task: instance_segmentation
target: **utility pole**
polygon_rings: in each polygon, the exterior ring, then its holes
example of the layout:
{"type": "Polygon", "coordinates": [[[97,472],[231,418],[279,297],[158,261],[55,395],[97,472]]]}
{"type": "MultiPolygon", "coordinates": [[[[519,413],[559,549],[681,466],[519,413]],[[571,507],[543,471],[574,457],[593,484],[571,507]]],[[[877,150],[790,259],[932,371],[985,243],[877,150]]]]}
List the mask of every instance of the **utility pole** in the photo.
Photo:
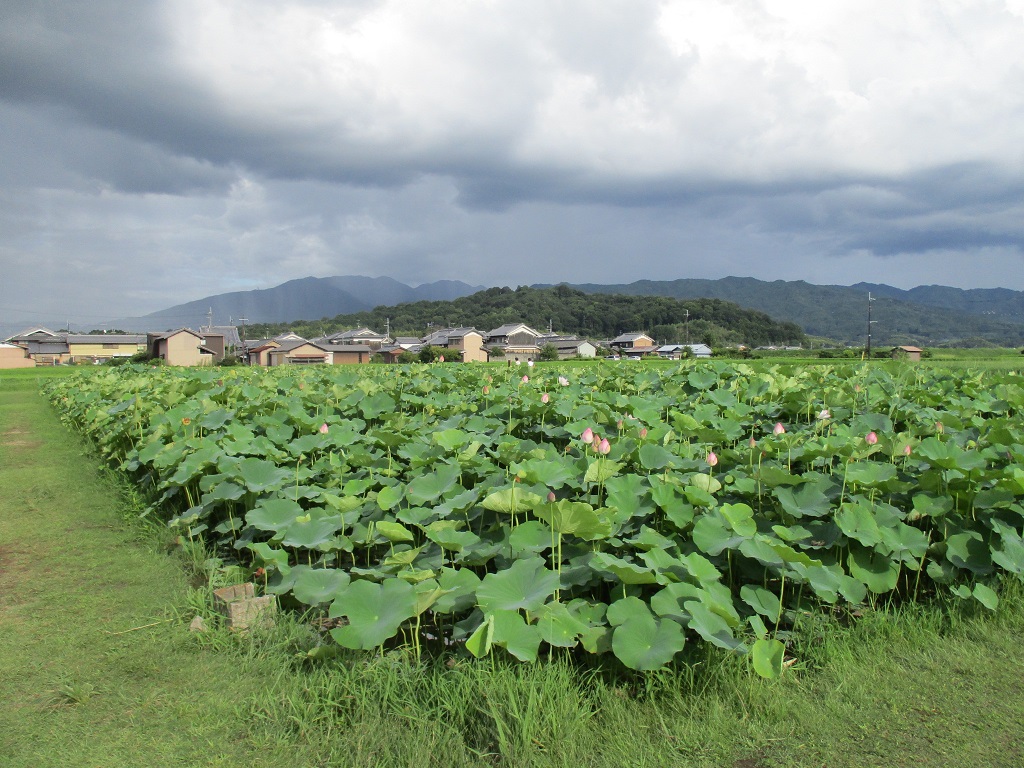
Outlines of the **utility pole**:
{"type": "Polygon", "coordinates": [[[248,350],[246,344],[246,340],[245,323],[248,319],[242,316],[239,320],[241,324],[242,329],[241,338],[244,357],[247,365],[249,361],[248,358],[248,350]]]}
{"type": "Polygon", "coordinates": [[[690,339],[688,326],[689,316],[690,314],[688,308],[685,311],[685,329],[686,343],[689,347],[690,339]]]}
{"type": "Polygon", "coordinates": [[[871,331],[871,326],[874,321],[871,318],[871,311],[872,303],[874,300],[869,291],[868,296],[867,334],[866,347],[866,356],[870,361],[871,355],[871,340],[872,336],[871,331]]]}

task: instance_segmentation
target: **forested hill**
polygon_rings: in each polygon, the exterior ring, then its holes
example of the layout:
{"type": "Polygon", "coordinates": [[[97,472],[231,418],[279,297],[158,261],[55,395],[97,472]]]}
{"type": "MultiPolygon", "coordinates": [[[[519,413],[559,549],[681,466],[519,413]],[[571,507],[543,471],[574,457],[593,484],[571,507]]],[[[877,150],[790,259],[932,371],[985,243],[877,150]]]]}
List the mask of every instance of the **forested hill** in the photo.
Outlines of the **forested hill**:
{"type": "Polygon", "coordinates": [[[621,285],[581,284],[571,286],[589,293],[607,293],[670,297],[683,300],[699,297],[721,298],[763,311],[775,318],[796,323],[808,334],[853,344],[863,344],[866,336],[868,292],[874,297],[872,334],[875,343],[962,346],[995,345],[1016,346],[1024,342],[1024,293],[999,289],[968,291],[940,286],[920,287],[907,292],[884,285],[821,286],[799,281],[763,281],[752,278],[729,277],[717,280],[685,279],[666,281],[643,280],[621,285]]]}
{"type": "Polygon", "coordinates": [[[486,332],[507,323],[522,322],[538,330],[552,328],[555,332],[576,334],[595,339],[610,339],[624,332],[644,331],[659,343],[704,342],[714,347],[741,344],[756,346],[772,344],[800,345],[806,340],[802,329],[794,323],[776,321],[763,312],[743,308],[729,301],[705,298],[682,300],[659,296],[640,296],[588,293],[562,285],[546,288],[492,288],[450,301],[423,301],[378,307],[371,311],[337,316],[329,320],[283,324],[263,324],[249,327],[249,338],[272,336],[289,329],[306,337],[314,337],[345,329],[365,326],[383,332],[388,322],[392,335],[424,336],[431,328],[466,326],[486,332]]]}

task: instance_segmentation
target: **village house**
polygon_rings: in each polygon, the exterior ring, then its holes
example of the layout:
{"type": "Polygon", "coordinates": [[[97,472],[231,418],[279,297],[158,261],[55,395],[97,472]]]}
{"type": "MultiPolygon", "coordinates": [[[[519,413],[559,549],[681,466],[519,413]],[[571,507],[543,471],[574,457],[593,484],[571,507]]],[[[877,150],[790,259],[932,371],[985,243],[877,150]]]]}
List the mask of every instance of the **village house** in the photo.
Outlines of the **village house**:
{"type": "Polygon", "coordinates": [[[147,352],[151,358],[164,360],[167,365],[178,366],[207,366],[212,365],[224,358],[224,337],[219,334],[205,334],[184,328],[168,332],[147,334],[147,352]]]}
{"type": "Polygon", "coordinates": [[[0,344],[0,369],[7,369],[35,367],[36,363],[28,354],[27,349],[18,345],[4,342],[0,344]]]}
{"type": "Polygon", "coordinates": [[[373,350],[378,350],[392,341],[389,336],[374,331],[365,327],[343,331],[324,338],[325,342],[337,345],[364,345],[369,347],[373,350]]]}
{"type": "Polygon", "coordinates": [[[512,360],[516,358],[522,361],[539,357],[540,348],[538,341],[541,334],[537,331],[522,323],[504,324],[488,333],[485,348],[490,359],[512,360]]]}
{"type": "Polygon", "coordinates": [[[451,350],[463,362],[487,362],[489,353],[484,349],[484,336],[474,328],[462,327],[460,328],[448,328],[436,330],[421,339],[422,346],[433,346],[451,350]]]}

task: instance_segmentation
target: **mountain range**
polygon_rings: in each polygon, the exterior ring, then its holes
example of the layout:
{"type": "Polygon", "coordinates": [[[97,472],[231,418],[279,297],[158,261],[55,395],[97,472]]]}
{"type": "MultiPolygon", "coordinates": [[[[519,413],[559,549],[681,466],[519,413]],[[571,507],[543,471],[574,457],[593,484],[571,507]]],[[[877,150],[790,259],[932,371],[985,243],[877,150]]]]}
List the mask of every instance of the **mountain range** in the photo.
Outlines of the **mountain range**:
{"type": "MultiPolygon", "coordinates": [[[[710,298],[733,302],[742,307],[762,311],[776,320],[796,323],[809,335],[854,345],[865,343],[870,300],[872,343],[962,346],[996,345],[1017,346],[1024,344],[1024,292],[1005,289],[962,289],[936,285],[921,286],[906,290],[883,284],[860,283],[850,286],[816,285],[801,281],[764,281],[740,276],[715,280],[685,279],[666,281],[642,280],[626,284],[569,284],[573,288],[588,293],[660,296],[679,299],[710,298]]],[[[215,325],[250,323],[284,323],[333,317],[369,311],[376,307],[428,301],[451,301],[486,289],[457,281],[440,281],[412,287],[388,277],[336,276],[323,278],[307,277],[288,281],[272,288],[219,294],[175,306],[140,317],[111,320],[107,326],[138,332],[207,325],[211,316],[215,325]]]]}

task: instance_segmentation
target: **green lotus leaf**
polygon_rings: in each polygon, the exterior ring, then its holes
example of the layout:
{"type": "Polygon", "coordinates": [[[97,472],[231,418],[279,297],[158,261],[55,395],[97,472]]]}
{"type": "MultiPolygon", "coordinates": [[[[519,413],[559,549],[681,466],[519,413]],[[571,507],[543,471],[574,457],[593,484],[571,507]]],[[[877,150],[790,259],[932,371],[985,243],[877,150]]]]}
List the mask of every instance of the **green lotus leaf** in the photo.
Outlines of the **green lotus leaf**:
{"type": "Polygon", "coordinates": [[[330,630],[332,637],[343,647],[368,650],[378,647],[396,634],[403,623],[415,615],[416,605],[416,592],[413,586],[399,579],[389,579],[381,584],[364,580],[354,581],[343,587],[329,608],[329,616],[333,618],[346,617],[350,624],[330,630]]]}
{"type": "Polygon", "coordinates": [[[888,556],[873,550],[851,544],[850,553],[847,563],[851,575],[866,585],[871,592],[879,594],[891,591],[896,587],[900,571],[900,561],[894,561],[888,556]]]}
{"type": "Polygon", "coordinates": [[[247,491],[258,494],[281,488],[293,475],[288,469],[280,468],[272,462],[249,456],[238,463],[237,470],[242,482],[247,491]]]}
{"type": "Polygon", "coordinates": [[[464,431],[456,429],[447,429],[433,433],[433,441],[447,450],[452,451],[468,443],[472,440],[472,435],[464,431]]]}
{"type": "Polygon", "coordinates": [[[564,500],[556,502],[542,504],[534,509],[534,515],[549,524],[556,533],[574,535],[588,541],[606,538],[611,534],[611,525],[609,521],[600,519],[589,504],[564,500]]]}
{"type": "Polygon", "coordinates": [[[616,657],[627,667],[643,671],[658,669],[668,664],[685,645],[685,638],[681,627],[673,621],[667,619],[657,620],[648,611],[646,615],[633,617],[614,628],[612,635],[612,650],[616,657]]]}
{"type": "Polygon", "coordinates": [[[766,589],[752,585],[744,585],[740,590],[740,598],[758,613],[768,618],[773,622],[778,622],[781,610],[781,604],[778,596],[766,589]]]}
{"type": "Polygon", "coordinates": [[[390,541],[394,543],[399,542],[411,542],[415,540],[414,534],[401,523],[389,521],[378,521],[376,524],[376,530],[382,535],[390,541]]]}
{"type": "Polygon", "coordinates": [[[688,488],[697,488],[705,493],[713,495],[721,490],[722,486],[721,482],[709,474],[704,473],[691,475],[688,482],[688,488]]]}
{"type": "Polygon", "coordinates": [[[609,605],[606,611],[606,618],[609,624],[616,627],[633,618],[642,618],[650,616],[650,611],[645,603],[637,597],[633,596],[628,596],[615,601],[609,605]]]}
{"type": "Polygon", "coordinates": [[[958,568],[969,570],[978,575],[986,575],[993,571],[991,552],[982,535],[976,531],[966,531],[961,533],[953,534],[946,539],[946,557],[948,561],[958,568]]]}
{"type": "Polygon", "coordinates": [[[868,504],[853,502],[848,502],[843,504],[835,516],[835,522],[846,536],[856,540],[868,547],[872,547],[882,541],[882,535],[872,509],[868,504]]]}
{"type": "Polygon", "coordinates": [[[988,609],[994,611],[998,608],[999,598],[995,591],[983,584],[979,583],[973,587],[972,596],[988,609]]]}
{"type": "Polygon", "coordinates": [[[537,612],[535,621],[543,640],[552,646],[570,648],[576,646],[580,636],[589,626],[572,613],[566,604],[558,602],[550,602],[545,605],[537,612]]]}
{"type": "Polygon", "coordinates": [[[716,556],[726,549],[733,549],[746,539],[742,536],[736,535],[726,527],[724,521],[711,515],[706,515],[699,518],[693,526],[692,536],[694,544],[703,552],[712,556],[716,556]]]}
{"type": "Polygon", "coordinates": [[[639,456],[640,464],[644,469],[652,472],[656,472],[666,468],[677,468],[682,465],[682,461],[680,457],[659,445],[649,442],[645,442],[639,450],[639,456]]]}
{"type": "Polygon", "coordinates": [[[413,505],[422,506],[433,502],[454,486],[463,470],[459,465],[441,464],[434,472],[420,475],[413,479],[408,485],[406,493],[409,500],[413,505]]]}
{"type": "Polygon", "coordinates": [[[502,610],[519,610],[536,611],[558,587],[558,575],[547,569],[542,558],[536,557],[516,561],[506,570],[496,573],[487,573],[477,590],[477,599],[479,607],[487,613],[502,610]]]}
{"type": "Polygon", "coordinates": [[[691,614],[687,626],[701,635],[704,639],[713,644],[728,650],[734,650],[742,646],[741,642],[735,639],[728,622],[708,605],[702,601],[691,600],[684,603],[683,608],[691,614]]]}
{"type": "Polygon", "coordinates": [[[753,536],[757,531],[757,525],[753,518],[754,512],[747,504],[725,504],[717,509],[735,533],[740,536],[747,537],[753,536]]]}
{"type": "Polygon", "coordinates": [[[535,555],[552,546],[552,532],[550,528],[538,520],[530,520],[515,527],[509,536],[509,543],[512,549],[513,557],[519,557],[524,553],[535,555]]]}
{"type": "Polygon", "coordinates": [[[597,552],[590,561],[590,566],[593,570],[613,575],[618,580],[625,584],[653,584],[658,582],[658,577],[651,569],[631,563],[607,552],[597,552]]]}
{"type": "Polygon", "coordinates": [[[471,569],[464,569],[442,568],[437,578],[439,587],[445,591],[443,595],[439,597],[433,608],[437,614],[460,613],[473,607],[476,601],[475,594],[481,580],[471,569]]]}
{"type": "Polygon", "coordinates": [[[429,539],[448,551],[459,552],[480,542],[480,537],[471,531],[460,530],[465,524],[461,521],[451,520],[433,521],[430,525],[423,528],[425,534],[429,539]]]}
{"type": "Polygon", "coordinates": [[[350,576],[344,571],[336,569],[312,568],[305,566],[298,565],[293,568],[294,580],[292,591],[296,599],[305,604],[314,606],[334,600],[342,588],[350,582],[350,576]]]}
{"type": "Polygon", "coordinates": [[[305,515],[291,523],[285,528],[281,541],[282,545],[295,548],[314,549],[325,543],[344,526],[340,515],[326,515],[321,511],[312,513],[305,515]]]}
{"type": "Polygon", "coordinates": [[[615,476],[625,465],[619,462],[607,460],[606,458],[602,457],[590,462],[584,477],[584,482],[589,483],[602,483],[615,476]]]}
{"type": "Polygon", "coordinates": [[[246,522],[259,530],[279,532],[284,529],[306,513],[304,509],[296,502],[290,499],[273,498],[261,500],[254,509],[250,510],[246,515],[246,522]]]}
{"type": "Polygon", "coordinates": [[[381,510],[387,511],[393,508],[400,503],[405,494],[405,488],[401,485],[395,486],[383,486],[377,493],[376,501],[381,510]]]}
{"type": "Polygon", "coordinates": [[[475,658],[482,658],[490,653],[494,630],[494,618],[493,614],[488,614],[484,620],[470,636],[466,641],[466,648],[475,658]]]}
{"type": "Polygon", "coordinates": [[[869,487],[877,487],[897,477],[897,470],[894,464],[870,461],[848,463],[845,470],[846,483],[869,487]]]}
{"type": "Polygon", "coordinates": [[[779,500],[780,504],[785,512],[795,518],[810,517],[823,517],[831,512],[831,503],[827,496],[816,486],[808,484],[795,489],[788,487],[778,487],[773,490],[773,495],[779,500]]]}
{"type": "Polygon", "coordinates": [[[574,482],[577,474],[574,466],[568,457],[559,457],[546,456],[542,458],[533,458],[521,463],[515,463],[510,467],[511,471],[525,483],[544,486],[556,490],[574,482]]]}
{"type": "Polygon", "coordinates": [[[532,510],[546,501],[538,495],[513,486],[490,494],[483,500],[482,504],[486,509],[496,512],[509,514],[532,510]]]}
{"type": "Polygon", "coordinates": [[[289,555],[287,551],[273,548],[268,544],[264,542],[258,543],[251,543],[247,546],[254,554],[257,561],[265,567],[270,568],[287,568],[289,561],[289,555]]]}
{"type": "Polygon", "coordinates": [[[541,631],[536,625],[528,624],[518,611],[504,610],[499,610],[489,616],[492,625],[491,642],[502,647],[518,660],[526,662],[533,662],[537,660],[539,646],[542,639],[541,631]]]}
{"type": "Polygon", "coordinates": [[[783,668],[785,649],[785,645],[777,639],[762,638],[755,641],[751,649],[751,657],[753,668],[758,675],[767,679],[776,679],[781,676],[783,668]]]}

